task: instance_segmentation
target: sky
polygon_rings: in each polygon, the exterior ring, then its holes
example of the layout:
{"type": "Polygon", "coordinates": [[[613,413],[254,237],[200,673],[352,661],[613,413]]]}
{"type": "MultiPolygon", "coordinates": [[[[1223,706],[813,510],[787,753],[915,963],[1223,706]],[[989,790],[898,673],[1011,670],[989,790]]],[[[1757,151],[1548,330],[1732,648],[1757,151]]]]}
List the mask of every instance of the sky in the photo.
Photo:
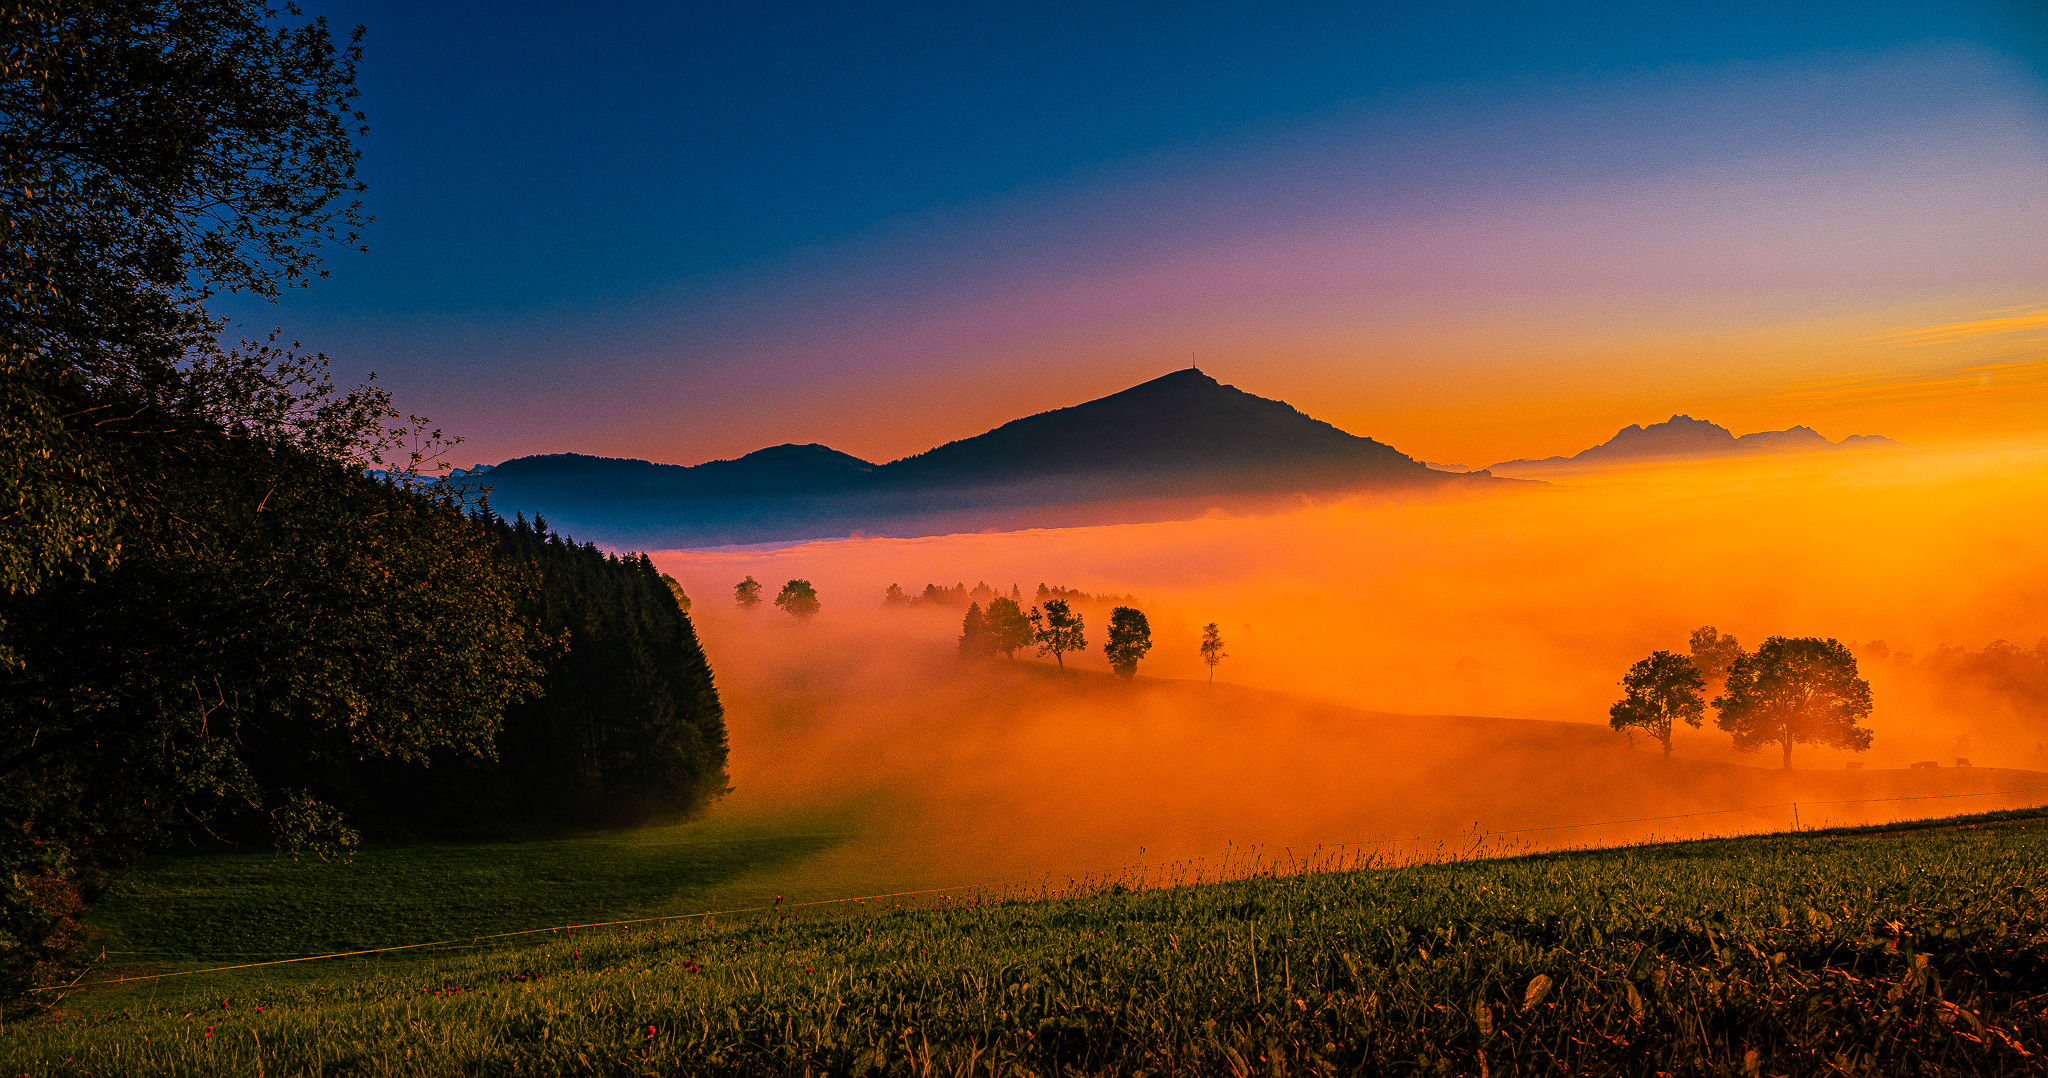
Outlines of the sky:
{"type": "Polygon", "coordinates": [[[785,442],[819,442],[880,462],[1195,364],[1222,380],[1427,459],[1470,465],[1580,451],[1626,425],[1686,413],[1744,432],[1808,424],[1830,437],[1877,432],[1918,445],[2048,444],[2048,9],[2032,3],[1299,5],[652,5],[396,4],[311,4],[337,26],[367,26],[361,82],[370,252],[331,255],[328,278],[273,305],[241,299],[226,309],[249,336],[277,326],[466,440],[453,464],[564,450],[690,464],[785,442]]]}

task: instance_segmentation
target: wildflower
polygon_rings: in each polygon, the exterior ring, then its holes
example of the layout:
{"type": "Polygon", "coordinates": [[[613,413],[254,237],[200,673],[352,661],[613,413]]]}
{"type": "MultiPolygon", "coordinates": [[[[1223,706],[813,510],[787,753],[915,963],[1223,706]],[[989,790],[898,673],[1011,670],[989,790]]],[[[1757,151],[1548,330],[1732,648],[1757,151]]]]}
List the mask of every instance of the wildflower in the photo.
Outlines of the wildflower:
{"type": "Polygon", "coordinates": [[[646,1027],[646,1036],[650,1038],[654,1037],[656,1034],[656,1026],[651,1024],[646,1027]]]}

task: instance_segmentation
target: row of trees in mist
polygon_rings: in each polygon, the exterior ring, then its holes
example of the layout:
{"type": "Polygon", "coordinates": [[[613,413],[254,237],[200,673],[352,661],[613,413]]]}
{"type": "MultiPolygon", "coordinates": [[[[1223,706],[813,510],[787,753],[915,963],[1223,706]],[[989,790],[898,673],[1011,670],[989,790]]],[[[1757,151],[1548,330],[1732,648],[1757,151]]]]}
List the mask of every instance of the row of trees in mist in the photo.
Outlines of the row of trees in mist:
{"type": "MultiPolygon", "coordinates": [[[[913,594],[905,591],[900,585],[892,583],[885,588],[883,604],[887,608],[943,607],[961,608],[970,605],[979,605],[985,609],[1003,595],[984,581],[970,589],[962,582],[949,587],[928,582],[920,593],[913,594]]],[[[1039,606],[1056,599],[1067,602],[1070,606],[1089,605],[1136,605],[1136,596],[1104,594],[1096,595],[1076,589],[1048,585],[1042,582],[1037,587],[1034,600],[1039,606]]],[[[1021,606],[1025,596],[1014,582],[1006,598],[1021,606]]]]}
{"type": "MultiPolygon", "coordinates": [[[[1034,646],[1040,656],[1050,655],[1063,668],[1065,654],[1083,651],[1087,646],[1085,617],[1064,598],[1049,598],[1026,613],[1013,597],[996,596],[985,612],[978,603],[971,603],[963,619],[958,645],[962,658],[983,659],[1001,655],[1014,661],[1016,651],[1034,646]]],[[[1137,665],[1152,648],[1151,627],[1145,614],[1132,606],[1113,607],[1103,648],[1114,673],[1127,678],[1135,676],[1137,665]]],[[[1213,678],[1215,667],[1227,656],[1218,624],[1205,625],[1199,651],[1213,678]]]]}
{"type": "Polygon", "coordinates": [[[1791,768],[1794,744],[1807,743],[1860,752],[1871,747],[1873,734],[1859,725],[1874,709],[1870,684],[1859,675],[1856,657],[1838,640],[1813,637],[1770,637],[1754,652],[1745,651],[1734,636],[1705,625],[1692,633],[1688,654],[1659,650],[1634,664],[1620,682],[1625,694],[1610,709],[1611,726],[1618,731],[1640,730],[1660,742],[1668,757],[1676,724],[1703,727],[1711,690],[1717,728],[1731,733],[1736,749],[1753,753],[1768,743],[1780,746],[1784,768],[1791,768]]]}
{"type": "Polygon", "coordinates": [[[76,919],[109,869],[163,846],[231,841],[319,848],[379,827],[440,825],[442,809],[588,815],[624,802],[649,811],[675,809],[724,790],[724,731],[708,668],[674,596],[644,558],[610,558],[526,524],[500,521],[424,476],[447,441],[375,386],[337,387],[322,356],[268,342],[229,344],[209,302],[224,291],[272,297],[319,277],[325,252],[358,247],[356,41],[335,41],[326,23],[242,0],[198,4],[85,2],[11,7],[0,33],[8,60],[0,106],[0,480],[0,987],[46,982],[81,936],[76,919]]]}

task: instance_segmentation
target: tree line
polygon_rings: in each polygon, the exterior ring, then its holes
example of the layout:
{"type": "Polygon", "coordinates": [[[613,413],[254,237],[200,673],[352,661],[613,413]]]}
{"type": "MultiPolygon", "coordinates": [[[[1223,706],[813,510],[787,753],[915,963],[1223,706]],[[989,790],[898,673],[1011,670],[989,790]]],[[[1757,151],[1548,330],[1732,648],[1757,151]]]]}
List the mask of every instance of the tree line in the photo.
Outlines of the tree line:
{"type": "MultiPolygon", "coordinates": [[[[1014,598],[997,595],[985,612],[978,603],[971,604],[964,617],[957,647],[963,659],[990,658],[999,654],[1014,661],[1016,650],[1035,646],[1040,657],[1050,655],[1063,668],[1065,654],[1083,651],[1087,646],[1085,618],[1066,599],[1049,597],[1026,613],[1014,598]]],[[[1111,610],[1103,651],[1114,672],[1125,678],[1134,677],[1137,665],[1153,647],[1149,619],[1135,607],[1119,605],[1111,610]]],[[[1198,651],[1213,678],[1215,668],[1227,656],[1218,624],[1206,624],[1198,651]]]]}
{"type": "Polygon", "coordinates": [[[680,812],[724,790],[725,732],[711,673],[677,596],[643,556],[611,556],[553,535],[542,522],[502,521],[430,480],[450,441],[372,383],[346,390],[329,377],[326,357],[276,339],[228,344],[209,303],[225,291],[272,297],[321,277],[325,253],[361,247],[355,79],[362,31],[337,39],[325,22],[245,0],[200,4],[82,1],[11,9],[0,35],[0,347],[0,990],[48,980],[79,938],[76,918],[110,869],[163,846],[234,842],[319,851],[371,834],[680,812]]]}
{"type": "Polygon", "coordinates": [[[1675,724],[1703,727],[1710,688],[1718,728],[1731,734],[1736,749],[1753,753],[1769,743],[1779,745],[1784,768],[1791,768],[1794,744],[1807,743],[1860,752],[1872,746],[1873,733],[1857,724],[1867,719],[1874,706],[1870,684],[1859,675],[1856,657],[1835,638],[1770,636],[1755,652],[1745,651],[1735,637],[1709,625],[1693,631],[1686,654],[1661,649],[1632,665],[1620,683],[1625,695],[1610,708],[1610,725],[1617,731],[1641,730],[1660,742],[1668,758],[1675,724]]]}

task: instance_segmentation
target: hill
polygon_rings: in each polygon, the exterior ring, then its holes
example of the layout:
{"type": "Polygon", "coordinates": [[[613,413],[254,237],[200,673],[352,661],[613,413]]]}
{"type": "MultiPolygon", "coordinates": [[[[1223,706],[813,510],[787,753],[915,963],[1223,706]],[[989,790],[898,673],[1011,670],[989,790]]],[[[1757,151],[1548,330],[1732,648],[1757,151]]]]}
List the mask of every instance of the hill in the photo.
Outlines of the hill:
{"type": "Polygon", "coordinates": [[[53,1020],[11,1023],[0,1052],[10,1071],[71,1074],[334,1073],[342,1069],[394,1074],[1154,1073],[1158,1074],[1411,1073],[1420,1059],[1442,1074],[2035,1074],[2048,1025],[2041,958],[2048,831],[2038,810],[1875,830],[1796,833],[1491,860],[1395,865],[1284,856],[1240,865],[1222,881],[1171,871],[1021,898],[961,893],[930,904],[900,896],[572,929],[388,957],[99,986],[60,1000],[53,1020]]]}
{"type": "Polygon", "coordinates": [[[1786,430],[1759,432],[1738,436],[1720,425],[1681,414],[1647,426],[1633,424],[1619,431],[1612,439],[1569,457],[1555,456],[1538,460],[1520,459],[1498,463],[1488,470],[1505,474],[1537,474],[1619,464],[1663,460],[1753,456],[1772,453],[1807,453],[1907,448],[1900,443],[1879,435],[1852,435],[1834,443],[1808,426],[1795,426],[1786,430]]]}
{"type": "Polygon", "coordinates": [[[1299,494],[1494,481],[1485,474],[1451,476],[1435,471],[1378,441],[1350,434],[1277,400],[1258,398],[1190,367],[1097,400],[1018,419],[976,436],[880,465],[817,444],[772,446],[735,459],[685,466],[566,453],[518,458],[452,480],[491,487],[493,505],[501,514],[539,514],[581,538],[646,548],[790,541],[860,533],[911,536],[974,530],[1164,520],[1197,515],[1214,506],[1252,508],[1299,494]]]}

